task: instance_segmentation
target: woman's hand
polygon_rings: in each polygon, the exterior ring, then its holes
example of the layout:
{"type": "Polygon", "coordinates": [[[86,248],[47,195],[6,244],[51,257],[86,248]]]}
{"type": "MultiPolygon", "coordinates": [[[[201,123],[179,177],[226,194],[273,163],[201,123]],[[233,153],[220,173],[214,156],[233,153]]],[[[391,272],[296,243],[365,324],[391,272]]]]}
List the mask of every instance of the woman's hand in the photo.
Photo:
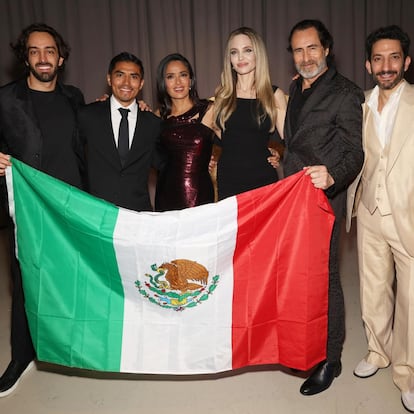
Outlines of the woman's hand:
{"type": "Polygon", "coordinates": [[[275,169],[279,167],[280,165],[280,155],[278,151],[276,149],[272,148],[268,148],[271,154],[272,155],[268,157],[267,160],[275,169]]]}

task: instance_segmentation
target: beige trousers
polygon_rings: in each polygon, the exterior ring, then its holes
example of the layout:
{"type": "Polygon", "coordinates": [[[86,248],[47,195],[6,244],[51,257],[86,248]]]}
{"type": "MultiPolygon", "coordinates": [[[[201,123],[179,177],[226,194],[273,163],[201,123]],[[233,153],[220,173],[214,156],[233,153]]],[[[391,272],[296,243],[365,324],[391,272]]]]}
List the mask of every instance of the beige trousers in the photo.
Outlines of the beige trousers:
{"type": "Polygon", "coordinates": [[[392,215],[381,216],[377,208],[372,215],[361,202],[357,212],[357,231],[361,308],[368,344],[368,353],[367,361],[380,367],[385,367],[392,363],[393,379],[398,388],[403,392],[409,391],[414,392],[414,258],[409,255],[400,242],[392,215]]]}

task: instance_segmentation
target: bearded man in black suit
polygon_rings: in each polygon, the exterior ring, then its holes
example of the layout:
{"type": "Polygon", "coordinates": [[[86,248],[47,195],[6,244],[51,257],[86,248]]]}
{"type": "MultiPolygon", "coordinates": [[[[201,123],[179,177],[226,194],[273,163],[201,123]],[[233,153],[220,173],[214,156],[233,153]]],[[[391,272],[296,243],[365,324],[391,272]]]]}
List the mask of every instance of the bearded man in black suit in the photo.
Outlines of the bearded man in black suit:
{"type": "Polygon", "coordinates": [[[347,188],[358,174],[363,164],[362,135],[362,104],[364,100],[363,92],[357,86],[337,72],[333,64],[332,53],[333,39],[324,25],[319,20],[304,20],[295,25],[290,33],[288,50],[292,53],[295,66],[299,76],[291,85],[284,131],[285,149],[283,167],[285,175],[290,175],[305,169],[315,187],[323,189],[331,204],[336,218],[331,238],[329,266],[328,321],[326,360],[319,363],[311,375],[302,385],[300,391],[304,395],[311,395],[324,391],[341,372],[341,356],[345,333],[344,301],[340,279],[338,262],[340,229],[345,210],[347,188]]]}

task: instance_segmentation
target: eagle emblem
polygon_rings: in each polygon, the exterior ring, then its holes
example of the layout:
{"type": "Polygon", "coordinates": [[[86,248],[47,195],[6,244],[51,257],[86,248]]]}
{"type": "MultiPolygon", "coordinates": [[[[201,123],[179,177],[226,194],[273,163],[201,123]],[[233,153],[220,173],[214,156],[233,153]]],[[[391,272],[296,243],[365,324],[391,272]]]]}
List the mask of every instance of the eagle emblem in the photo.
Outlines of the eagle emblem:
{"type": "Polygon", "coordinates": [[[135,280],[135,285],[142,296],[146,297],[150,301],[162,307],[181,311],[187,308],[191,308],[196,306],[207,300],[216,288],[219,280],[219,275],[213,276],[208,284],[209,273],[205,266],[195,261],[184,259],[176,259],[169,262],[165,262],[158,266],[155,264],[151,265],[151,270],[155,273],[145,273],[147,280],[143,283],[139,280],[135,280]]]}

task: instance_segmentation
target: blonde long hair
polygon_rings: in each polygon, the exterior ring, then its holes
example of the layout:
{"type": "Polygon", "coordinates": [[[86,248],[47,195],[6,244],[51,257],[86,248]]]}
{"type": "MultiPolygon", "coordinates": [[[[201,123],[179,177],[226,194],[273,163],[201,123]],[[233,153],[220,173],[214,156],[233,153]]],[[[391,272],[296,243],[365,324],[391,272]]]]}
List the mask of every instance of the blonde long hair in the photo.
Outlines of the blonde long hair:
{"type": "Polygon", "coordinates": [[[236,106],[237,92],[236,93],[237,73],[232,67],[230,59],[230,43],[235,36],[242,34],[248,36],[252,43],[253,49],[256,56],[256,65],[254,86],[256,90],[256,97],[258,101],[257,114],[257,122],[259,126],[268,115],[270,119],[271,123],[270,133],[275,129],[277,114],[277,107],[274,98],[274,94],[270,78],[268,59],[265,45],[262,39],[258,33],[249,27],[240,27],[230,33],[227,42],[224,59],[224,66],[221,75],[221,82],[215,93],[214,110],[214,118],[219,128],[224,131],[226,122],[235,110],[236,106]],[[260,111],[260,107],[264,109],[264,113],[260,111]]]}

